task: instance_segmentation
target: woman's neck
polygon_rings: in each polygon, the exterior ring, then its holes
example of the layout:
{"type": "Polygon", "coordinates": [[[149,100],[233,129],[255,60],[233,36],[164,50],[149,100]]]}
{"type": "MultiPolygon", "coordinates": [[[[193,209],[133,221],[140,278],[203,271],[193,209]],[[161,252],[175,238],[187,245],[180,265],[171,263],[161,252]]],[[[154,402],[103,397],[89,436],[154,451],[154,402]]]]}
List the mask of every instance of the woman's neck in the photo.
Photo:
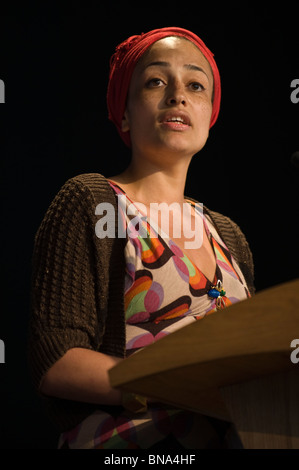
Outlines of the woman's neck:
{"type": "Polygon", "coordinates": [[[147,161],[143,162],[142,165],[135,163],[133,158],[132,162],[124,172],[118,175],[108,178],[120,185],[131,199],[135,201],[140,202],[146,205],[154,202],[159,203],[164,202],[170,204],[174,202],[184,203],[184,194],[188,165],[183,161],[166,168],[151,163],[147,161]]]}

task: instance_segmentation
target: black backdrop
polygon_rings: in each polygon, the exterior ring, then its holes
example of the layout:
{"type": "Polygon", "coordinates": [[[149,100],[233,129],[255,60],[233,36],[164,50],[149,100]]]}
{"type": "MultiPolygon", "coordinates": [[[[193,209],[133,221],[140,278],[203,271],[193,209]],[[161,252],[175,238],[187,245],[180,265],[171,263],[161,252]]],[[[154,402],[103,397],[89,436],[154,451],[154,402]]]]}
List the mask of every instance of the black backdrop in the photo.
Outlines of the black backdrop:
{"type": "Polygon", "coordinates": [[[50,8],[43,12],[27,8],[19,14],[0,16],[0,77],[5,83],[5,103],[0,105],[1,197],[1,296],[0,337],[5,343],[5,364],[0,364],[0,448],[56,448],[57,432],[47,420],[31,384],[26,359],[26,348],[29,307],[30,266],[34,235],[50,202],[67,179],[80,173],[99,172],[107,176],[123,169],[129,159],[129,152],[108,120],[105,100],[109,59],[116,45],[128,36],[164,26],[180,26],[196,32],[214,53],[221,74],[223,94],[220,117],[212,129],[206,146],[192,161],[187,180],[186,194],[233,218],[245,233],[252,249],[256,268],[256,288],[260,290],[298,277],[298,192],[299,170],[290,164],[291,154],[298,150],[299,105],[291,102],[291,81],[299,77],[298,42],[294,6],[285,2],[278,6],[254,5],[250,2],[242,2],[236,7],[213,5],[204,9],[201,4],[164,2],[160,4],[116,3],[101,8],[74,2],[70,11],[59,14],[50,8]]]}

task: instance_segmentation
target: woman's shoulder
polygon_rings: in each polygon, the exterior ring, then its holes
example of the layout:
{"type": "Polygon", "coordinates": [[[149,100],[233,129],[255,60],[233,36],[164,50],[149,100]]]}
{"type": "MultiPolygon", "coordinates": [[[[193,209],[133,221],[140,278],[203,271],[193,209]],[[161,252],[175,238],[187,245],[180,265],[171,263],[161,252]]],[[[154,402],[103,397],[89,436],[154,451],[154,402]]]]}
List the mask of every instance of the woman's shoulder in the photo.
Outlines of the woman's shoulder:
{"type": "Polygon", "coordinates": [[[94,206],[103,201],[115,204],[115,198],[114,193],[108,181],[105,176],[99,173],[84,173],[68,178],[61,187],[53,200],[53,204],[71,205],[74,204],[78,205],[91,204],[94,206]]]}
{"type": "Polygon", "coordinates": [[[186,200],[189,201],[193,202],[196,206],[200,206],[202,208],[201,210],[204,214],[212,223],[215,227],[217,229],[218,229],[218,225],[229,231],[234,230],[240,230],[239,226],[229,217],[221,213],[212,210],[202,203],[200,203],[195,199],[190,197],[186,197],[186,200]]]}
{"type": "Polygon", "coordinates": [[[211,210],[205,205],[190,197],[185,199],[192,201],[195,205],[200,205],[205,216],[208,217],[218,232],[225,232],[225,235],[228,236],[232,233],[236,234],[238,237],[241,233],[243,237],[245,237],[243,233],[238,224],[229,217],[219,212],[211,210]]]}
{"type": "Polygon", "coordinates": [[[247,244],[246,238],[242,230],[238,224],[228,216],[216,211],[211,210],[204,206],[204,212],[206,216],[208,216],[218,231],[221,233],[225,240],[231,240],[230,245],[236,242],[241,243],[247,244]]]}
{"type": "Polygon", "coordinates": [[[86,191],[91,193],[100,192],[104,193],[108,191],[109,193],[110,186],[105,176],[99,173],[84,173],[77,175],[70,178],[63,184],[61,190],[71,190],[86,191]]]}
{"type": "Polygon", "coordinates": [[[71,225],[83,223],[86,218],[94,220],[95,216],[95,211],[99,204],[103,203],[110,203],[115,209],[116,205],[115,195],[106,178],[102,175],[98,173],[87,173],[77,175],[66,180],[60,188],[52,200],[45,213],[38,231],[50,226],[53,231],[56,226],[58,228],[65,224],[71,225]]]}

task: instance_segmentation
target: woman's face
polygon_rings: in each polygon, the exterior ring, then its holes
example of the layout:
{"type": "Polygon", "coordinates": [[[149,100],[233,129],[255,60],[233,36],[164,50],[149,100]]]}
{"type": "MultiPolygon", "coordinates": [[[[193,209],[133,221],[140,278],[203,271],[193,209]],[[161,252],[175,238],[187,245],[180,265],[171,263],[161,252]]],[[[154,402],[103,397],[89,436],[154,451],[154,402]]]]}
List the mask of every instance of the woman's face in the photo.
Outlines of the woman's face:
{"type": "Polygon", "coordinates": [[[128,95],[127,106],[122,124],[123,131],[130,131],[132,149],[143,153],[150,151],[159,152],[163,151],[187,154],[192,156],[204,146],[208,136],[212,110],[213,76],[209,63],[198,48],[190,41],[177,37],[167,37],[154,43],[143,56],[136,66],[132,76],[128,95]]]}

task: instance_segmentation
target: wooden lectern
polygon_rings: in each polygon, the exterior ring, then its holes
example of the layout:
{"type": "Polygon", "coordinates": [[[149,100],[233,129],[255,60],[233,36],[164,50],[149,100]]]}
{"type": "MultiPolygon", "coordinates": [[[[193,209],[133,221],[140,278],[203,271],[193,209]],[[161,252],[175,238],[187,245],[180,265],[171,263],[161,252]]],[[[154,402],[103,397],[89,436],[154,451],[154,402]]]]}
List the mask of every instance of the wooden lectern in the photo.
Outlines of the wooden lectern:
{"type": "Polygon", "coordinates": [[[292,341],[299,338],[299,279],[260,291],[253,297],[216,312],[180,329],[137,352],[109,371],[110,380],[113,387],[151,397],[176,407],[197,412],[234,423],[244,447],[250,449],[299,449],[299,363],[291,362],[292,341]]]}

